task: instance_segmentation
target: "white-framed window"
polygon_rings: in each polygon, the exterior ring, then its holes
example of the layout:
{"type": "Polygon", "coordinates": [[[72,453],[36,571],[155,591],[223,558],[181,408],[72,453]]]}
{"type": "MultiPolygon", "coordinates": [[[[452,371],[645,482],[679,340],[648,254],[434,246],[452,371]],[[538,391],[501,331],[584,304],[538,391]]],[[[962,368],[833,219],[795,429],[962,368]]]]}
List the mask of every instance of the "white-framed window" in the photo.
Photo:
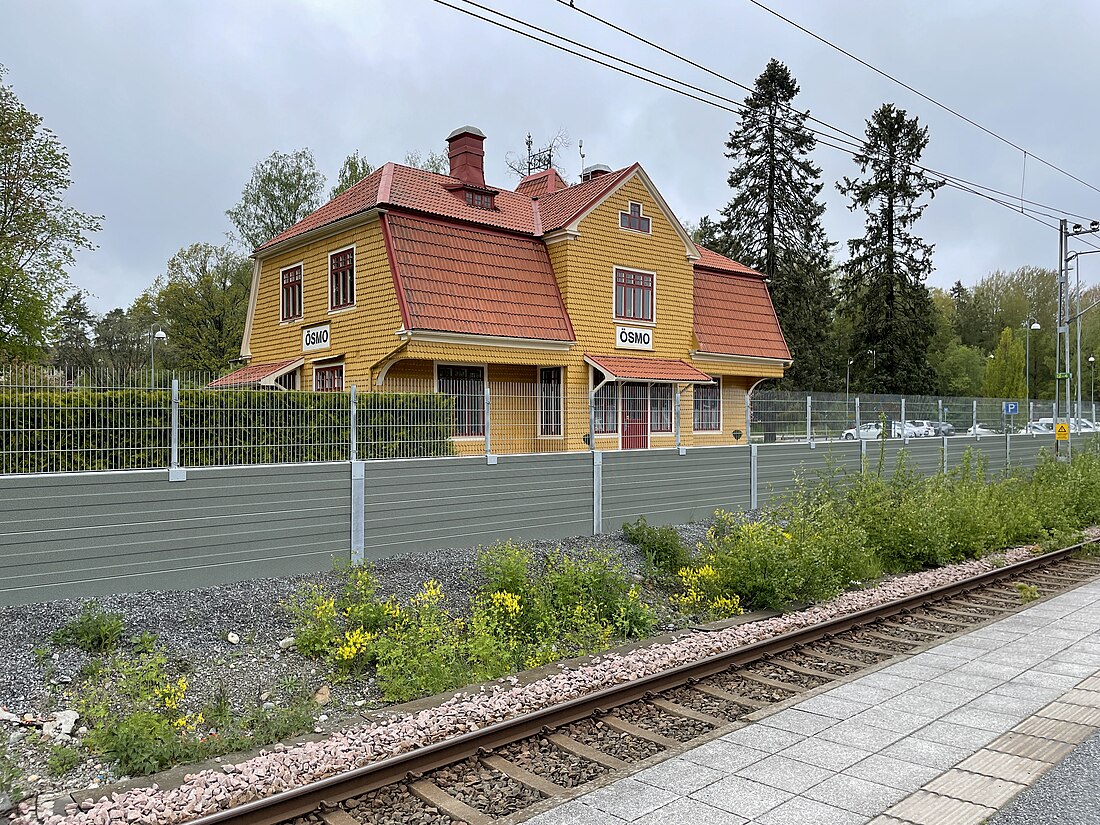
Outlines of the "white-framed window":
{"type": "Polygon", "coordinates": [[[616,320],[654,322],[654,275],[651,273],[615,268],[615,296],[614,311],[616,320]]]}
{"type": "Polygon", "coordinates": [[[315,367],[313,373],[314,385],[313,390],[319,392],[342,392],[344,387],[344,364],[335,364],[337,365],[315,367]]]}
{"type": "Polygon", "coordinates": [[[673,429],[673,415],[674,393],[673,385],[666,383],[657,383],[650,385],[650,430],[654,433],[670,433],[673,429]]]}
{"type": "Polygon", "coordinates": [[[563,435],[563,412],[562,367],[539,368],[539,437],[557,437],[563,435]]]}
{"type": "MultiPolygon", "coordinates": [[[[596,434],[613,434],[619,432],[619,400],[618,385],[613,382],[608,382],[595,392],[593,402],[596,434]]],[[[598,384],[604,378],[603,374],[597,371],[594,377],[594,382],[598,384]]]]}
{"type": "Polygon", "coordinates": [[[721,377],[714,377],[714,384],[695,384],[693,390],[693,430],[697,432],[721,432],[721,377]]]}
{"type": "Polygon", "coordinates": [[[485,366],[439,364],[436,368],[437,391],[454,396],[455,402],[455,437],[477,437],[485,435],[485,400],[484,396],[485,380],[485,366]]]}
{"type": "Polygon", "coordinates": [[[330,253],[329,258],[329,283],[330,311],[353,306],[355,302],[355,248],[353,246],[330,253]]]}
{"type": "Polygon", "coordinates": [[[280,271],[281,289],[281,304],[280,321],[288,321],[298,319],[303,316],[302,298],[303,264],[299,263],[280,271]]]}
{"type": "Polygon", "coordinates": [[[620,211],[620,228],[627,230],[647,234],[651,234],[651,223],[650,218],[643,215],[642,204],[634,202],[628,202],[628,211],[620,211]]]}

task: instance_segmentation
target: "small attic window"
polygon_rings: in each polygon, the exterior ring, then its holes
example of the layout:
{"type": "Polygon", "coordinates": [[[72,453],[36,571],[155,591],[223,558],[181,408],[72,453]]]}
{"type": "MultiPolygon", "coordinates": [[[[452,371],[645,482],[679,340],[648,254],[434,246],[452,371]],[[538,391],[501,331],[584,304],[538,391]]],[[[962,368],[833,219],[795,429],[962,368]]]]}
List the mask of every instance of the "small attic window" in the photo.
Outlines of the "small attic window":
{"type": "Polygon", "coordinates": [[[642,215],[642,204],[634,202],[629,202],[628,206],[629,212],[620,212],[620,228],[646,234],[650,234],[650,218],[642,215]]]}
{"type": "Polygon", "coordinates": [[[465,197],[466,204],[475,208],[491,210],[495,208],[494,199],[494,195],[469,190],[465,190],[465,197]]]}

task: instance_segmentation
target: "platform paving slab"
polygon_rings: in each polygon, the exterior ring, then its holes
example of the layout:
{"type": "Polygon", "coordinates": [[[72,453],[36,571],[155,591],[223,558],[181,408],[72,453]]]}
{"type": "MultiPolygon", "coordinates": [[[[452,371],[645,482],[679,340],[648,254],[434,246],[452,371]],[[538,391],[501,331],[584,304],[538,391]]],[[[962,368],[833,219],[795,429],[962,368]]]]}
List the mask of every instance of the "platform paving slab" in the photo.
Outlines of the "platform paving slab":
{"type": "Polygon", "coordinates": [[[747,825],[978,825],[1041,777],[1100,726],[1100,582],[1094,582],[863,676],[819,692],[776,712],[761,711],[748,717],[751,723],[720,733],[718,737],[530,820],[537,825],[596,825],[685,823],[747,825]]]}

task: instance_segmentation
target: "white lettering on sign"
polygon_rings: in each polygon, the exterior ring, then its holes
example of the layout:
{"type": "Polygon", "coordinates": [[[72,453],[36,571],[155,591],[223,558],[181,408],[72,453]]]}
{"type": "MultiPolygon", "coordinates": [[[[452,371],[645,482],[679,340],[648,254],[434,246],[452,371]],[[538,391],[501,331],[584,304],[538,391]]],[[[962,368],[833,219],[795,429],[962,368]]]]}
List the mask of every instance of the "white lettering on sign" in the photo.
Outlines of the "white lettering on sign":
{"type": "Polygon", "coordinates": [[[326,323],[322,325],[302,329],[302,350],[305,352],[319,350],[328,349],[330,345],[330,325],[326,323]]]}
{"type": "Polygon", "coordinates": [[[616,348],[653,350],[653,333],[651,329],[616,326],[616,348]]]}

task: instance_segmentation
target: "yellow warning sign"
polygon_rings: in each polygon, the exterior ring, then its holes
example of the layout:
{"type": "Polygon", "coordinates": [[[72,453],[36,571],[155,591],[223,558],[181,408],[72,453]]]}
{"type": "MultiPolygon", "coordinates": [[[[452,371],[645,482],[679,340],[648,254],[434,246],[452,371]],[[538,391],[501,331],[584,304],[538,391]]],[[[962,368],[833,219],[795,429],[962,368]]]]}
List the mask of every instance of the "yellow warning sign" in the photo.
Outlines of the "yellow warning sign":
{"type": "Polygon", "coordinates": [[[1068,423],[1058,423],[1056,426],[1056,441],[1069,441],[1069,427],[1068,423]]]}

